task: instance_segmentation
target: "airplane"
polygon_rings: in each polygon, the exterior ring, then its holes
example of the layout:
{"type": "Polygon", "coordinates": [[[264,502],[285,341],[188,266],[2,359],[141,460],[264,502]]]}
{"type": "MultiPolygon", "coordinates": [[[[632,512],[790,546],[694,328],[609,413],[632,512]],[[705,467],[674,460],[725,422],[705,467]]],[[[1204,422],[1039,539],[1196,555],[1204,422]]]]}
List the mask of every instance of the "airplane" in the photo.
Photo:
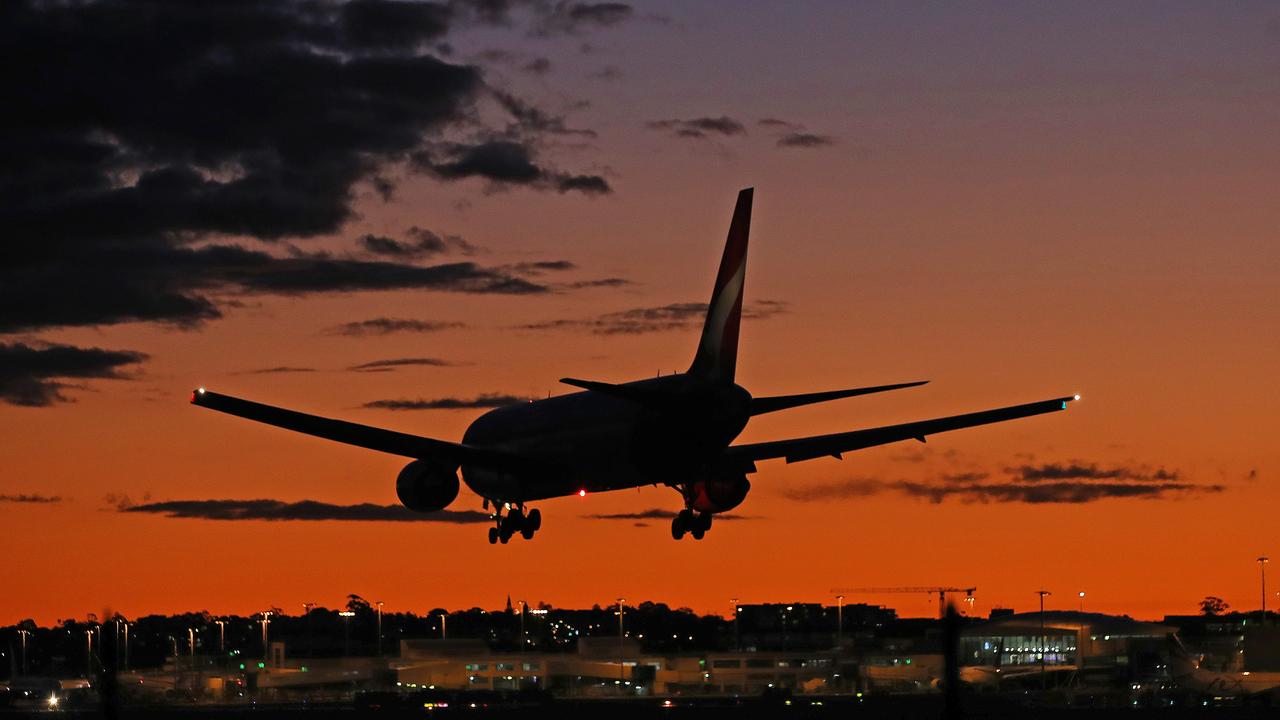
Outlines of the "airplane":
{"type": "Polygon", "coordinates": [[[1198,661],[1190,655],[1177,635],[1171,635],[1172,647],[1170,651],[1168,669],[1171,679],[1181,688],[1216,697],[1250,697],[1259,696],[1280,697],[1280,672],[1220,672],[1203,669],[1198,661]]]}
{"type": "Polygon", "coordinates": [[[698,347],[687,372],[617,384],[569,377],[559,381],[581,391],[493,409],[471,422],[460,443],[430,438],[302,413],[196,388],[190,399],[195,405],[290,430],[411,459],[395,480],[398,499],[409,509],[421,512],[441,511],[457,498],[459,478],[493,510],[488,542],[506,544],[517,532],[528,541],[541,528],[541,512],[527,504],[545,499],[661,484],[678,491],[683,505],[671,522],[671,537],[678,541],[687,534],[700,541],[711,527],[714,516],[740,506],[752,486],[748,478],[762,460],[781,459],[791,463],[826,457],[841,459],[846,452],[907,440],[925,441],[926,435],[1064,410],[1079,395],[1068,395],[1024,404],[914,422],[823,435],[731,445],[753,416],[818,403],[924,385],[919,381],[792,395],[756,397],[735,382],[753,188],[739,191],[698,347]]]}

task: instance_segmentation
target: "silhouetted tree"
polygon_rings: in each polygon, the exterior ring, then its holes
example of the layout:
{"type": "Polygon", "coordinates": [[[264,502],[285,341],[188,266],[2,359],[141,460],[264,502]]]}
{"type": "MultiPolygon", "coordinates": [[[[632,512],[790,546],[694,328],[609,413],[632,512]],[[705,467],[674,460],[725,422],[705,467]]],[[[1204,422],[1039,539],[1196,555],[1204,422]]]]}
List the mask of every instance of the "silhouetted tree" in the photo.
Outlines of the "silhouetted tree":
{"type": "Polygon", "coordinates": [[[1214,596],[1206,596],[1199,604],[1201,614],[1208,616],[1218,616],[1226,613],[1230,606],[1222,598],[1214,596]]]}

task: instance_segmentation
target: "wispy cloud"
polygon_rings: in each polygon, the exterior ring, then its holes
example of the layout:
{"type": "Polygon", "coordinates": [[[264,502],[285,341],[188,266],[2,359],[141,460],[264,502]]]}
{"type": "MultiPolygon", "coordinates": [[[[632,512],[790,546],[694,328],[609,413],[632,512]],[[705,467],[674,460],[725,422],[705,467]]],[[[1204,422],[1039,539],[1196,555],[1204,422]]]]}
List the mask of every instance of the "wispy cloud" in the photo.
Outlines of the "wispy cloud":
{"type": "Polygon", "coordinates": [[[362,407],[373,409],[402,410],[447,410],[493,408],[527,402],[532,398],[498,393],[485,393],[472,398],[463,398],[447,397],[427,399],[395,399],[377,400],[365,403],[362,407]]]}
{"type": "Polygon", "coordinates": [[[399,333],[429,333],[466,327],[465,323],[452,321],[434,321],[399,318],[377,317],[364,320],[348,322],[326,328],[323,332],[326,334],[352,337],[377,336],[399,333]]]}
{"type": "Polygon", "coordinates": [[[704,139],[712,135],[724,137],[744,135],[748,132],[741,122],[727,116],[701,117],[686,119],[671,119],[650,121],[645,124],[648,129],[667,131],[677,138],[704,139]]]}
{"type": "Polygon", "coordinates": [[[800,148],[813,148],[834,145],[835,139],[830,136],[803,132],[792,132],[784,135],[777,140],[777,146],[781,147],[800,148]]]}
{"type": "Polygon", "coordinates": [[[36,494],[0,494],[0,503],[39,504],[52,504],[64,502],[61,496],[51,496],[36,494]]]}
{"type": "Polygon", "coordinates": [[[348,367],[347,369],[356,372],[389,372],[400,368],[421,366],[434,367],[453,367],[456,363],[437,358],[425,357],[417,357],[415,358],[396,358],[376,360],[348,367]]]}
{"type": "Polygon", "coordinates": [[[1031,482],[1065,480],[1122,480],[1140,482],[1162,482],[1179,480],[1179,473],[1161,468],[1134,467],[1120,466],[1102,467],[1095,463],[1074,461],[1063,463],[1047,463],[1036,465],[1025,464],[1005,470],[1022,481],[1031,482]]]}
{"type": "Polygon", "coordinates": [[[308,373],[317,371],[313,368],[305,367],[281,366],[262,368],[241,371],[234,374],[241,375],[287,374],[294,373],[308,373]]]}
{"type": "Polygon", "coordinates": [[[173,518],[236,521],[262,520],[269,521],[358,521],[425,522],[471,524],[492,522],[488,514],[476,511],[456,511],[444,510],[428,513],[418,513],[399,505],[382,505],[367,503],[351,505],[339,505],[310,500],[293,502],[265,499],[238,500],[232,499],[211,499],[207,500],[183,500],[130,504],[118,507],[119,512],[153,514],[173,518]]]}
{"type": "MultiPolygon", "coordinates": [[[[518,330],[575,330],[604,335],[639,334],[691,328],[699,326],[705,317],[708,307],[707,303],[674,303],[662,306],[636,308],[603,314],[592,318],[561,319],[538,322],[517,326],[518,330]]],[[[787,311],[786,302],[762,299],[745,308],[742,313],[743,319],[766,319],[787,311]]]]}
{"type": "Polygon", "coordinates": [[[788,499],[805,502],[860,498],[884,494],[897,494],[937,503],[952,500],[968,503],[1082,504],[1110,499],[1167,499],[1225,492],[1227,487],[1221,484],[1200,484],[1181,479],[1181,474],[1173,471],[1118,467],[1103,469],[1094,464],[1052,464],[1036,467],[1009,468],[1010,480],[992,480],[986,472],[966,472],[941,475],[930,481],[857,477],[837,482],[793,486],[782,492],[788,499]]]}

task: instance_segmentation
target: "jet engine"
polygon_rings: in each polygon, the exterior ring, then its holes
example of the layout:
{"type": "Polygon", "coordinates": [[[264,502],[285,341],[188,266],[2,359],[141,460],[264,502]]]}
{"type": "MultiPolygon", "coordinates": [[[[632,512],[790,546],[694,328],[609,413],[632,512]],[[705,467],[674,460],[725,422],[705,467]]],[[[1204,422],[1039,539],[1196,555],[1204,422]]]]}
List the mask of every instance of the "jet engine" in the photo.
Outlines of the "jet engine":
{"type": "Polygon", "coordinates": [[[405,507],[418,512],[431,512],[443,509],[455,499],[459,491],[459,481],[456,467],[430,463],[423,460],[415,460],[404,467],[397,476],[396,489],[399,500],[405,507]]]}
{"type": "Polygon", "coordinates": [[[750,484],[744,472],[727,472],[721,471],[707,479],[695,482],[692,489],[694,498],[691,507],[699,512],[712,513],[724,512],[733,509],[742,503],[750,489],[750,484]]]}

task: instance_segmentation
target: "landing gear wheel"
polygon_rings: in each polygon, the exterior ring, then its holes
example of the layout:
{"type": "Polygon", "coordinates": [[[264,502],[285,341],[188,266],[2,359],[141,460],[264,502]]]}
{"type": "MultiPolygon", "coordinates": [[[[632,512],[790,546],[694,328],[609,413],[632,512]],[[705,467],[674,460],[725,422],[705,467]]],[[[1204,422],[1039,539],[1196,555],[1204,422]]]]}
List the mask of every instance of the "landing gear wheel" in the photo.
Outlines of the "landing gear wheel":
{"type": "Polygon", "coordinates": [[[531,531],[535,532],[540,529],[542,521],[540,511],[535,508],[530,510],[527,516],[527,524],[531,527],[531,531]]]}
{"type": "Polygon", "coordinates": [[[690,531],[691,536],[696,540],[700,540],[704,538],[705,531],[700,525],[690,531]]]}
{"type": "Polygon", "coordinates": [[[712,525],[713,514],[709,513],[703,513],[698,518],[698,522],[704,533],[710,530],[712,525]]]}
{"type": "Polygon", "coordinates": [[[490,527],[488,531],[488,540],[489,544],[497,544],[499,532],[497,527],[490,527]]]}
{"type": "Polygon", "coordinates": [[[535,530],[534,528],[527,518],[526,519],[519,531],[522,537],[526,540],[531,540],[535,534],[535,530]]]}
{"type": "Polygon", "coordinates": [[[499,532],[498,537],[501,544],[507,544],[511,537],[511,533],[505,528],[499,532]]]}
{"type": "Polygon", "coordinates": [[[672,536],[674,540],[681,540],[686,532],[694,531],[697,526],[692,511],[686,508],[682,510],[673,518],[672,525],[672,536]]]}

